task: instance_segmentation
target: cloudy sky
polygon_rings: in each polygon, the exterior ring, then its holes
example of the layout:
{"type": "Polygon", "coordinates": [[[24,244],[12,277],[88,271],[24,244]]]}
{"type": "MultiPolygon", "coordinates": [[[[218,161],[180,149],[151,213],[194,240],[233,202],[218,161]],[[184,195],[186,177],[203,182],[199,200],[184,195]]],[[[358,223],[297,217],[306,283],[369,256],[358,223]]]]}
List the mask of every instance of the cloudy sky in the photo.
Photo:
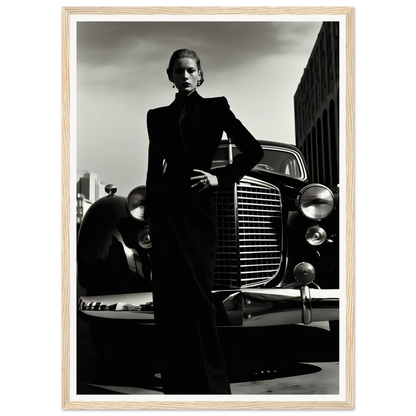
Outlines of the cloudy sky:
{"type": "Polygon", "coordinates": [[[144,184],[147,167],[147,145],[146,114],[149,109],[167,105],[173,101],[175,92],[166,75],[166,68],[172,52],[181,48],[193,49],[200,55],[205,81],[198,91],[203,97],[226,96],[232,110],[257,139],[295,143],[293,98],[322,24],[316,21],[282,22],[259,21],[229,22],[221,21],[119,22],[77,22],[77,65],[76,69],[77,89],[77,171],[97,172],[100,182],[117,184],[118,194],[126,196],[135,186],[144,184]]]}

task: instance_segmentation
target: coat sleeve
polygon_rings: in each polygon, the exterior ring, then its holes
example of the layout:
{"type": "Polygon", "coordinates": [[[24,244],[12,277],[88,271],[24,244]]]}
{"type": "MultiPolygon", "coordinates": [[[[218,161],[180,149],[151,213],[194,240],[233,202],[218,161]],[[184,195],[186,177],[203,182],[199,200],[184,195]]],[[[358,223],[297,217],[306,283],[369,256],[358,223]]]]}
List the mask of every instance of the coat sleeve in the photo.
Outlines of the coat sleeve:
{"type": "Polygon", "coordinates": [[[249,172],[263,157],[263,151],[259,143],[236,117],[230,109],[230,107],[225,97],[221,97],[220,114],[221,121],[223,125],[224,130],[241,152],[234,157],[233,163],[219,169],[214,172],[218,179],[219,186],[225,188],[231,186],[249,172]]]}
{"type": "Polygon", "coordinates": [[[157,139],[157,132],[156,130],[157,124],[155,119],[153,110],[149,110],[147,117],[147,127],[149,139],[148,156],[148,166],[146,184],[146,192],[145,211],[144,215],[145,219],[150,219],[152,208],[156,202],[156,196],[161,190],[162,185],[161,185],[163,173],[163,161],[164,159],[163,150],[157,139]]]}

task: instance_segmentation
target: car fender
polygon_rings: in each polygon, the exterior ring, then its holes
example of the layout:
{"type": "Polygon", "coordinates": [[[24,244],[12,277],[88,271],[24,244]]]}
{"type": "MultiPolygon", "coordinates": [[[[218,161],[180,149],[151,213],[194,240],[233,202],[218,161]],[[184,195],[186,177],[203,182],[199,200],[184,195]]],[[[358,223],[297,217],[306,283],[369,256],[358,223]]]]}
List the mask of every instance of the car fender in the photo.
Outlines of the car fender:
{"type": "Polygon", "coordinates": [[[126,208],[126,198],[114,195],[109,195],[96,201],[88,210],[85,215],[78,234],[77,255],[77,271],[79,284],[87,290],[87,295],[141,292],[151,289],[151,260],[149,250],[142,249],[137,240],[137,235],[147,226],[130,217],[126,208]]]}

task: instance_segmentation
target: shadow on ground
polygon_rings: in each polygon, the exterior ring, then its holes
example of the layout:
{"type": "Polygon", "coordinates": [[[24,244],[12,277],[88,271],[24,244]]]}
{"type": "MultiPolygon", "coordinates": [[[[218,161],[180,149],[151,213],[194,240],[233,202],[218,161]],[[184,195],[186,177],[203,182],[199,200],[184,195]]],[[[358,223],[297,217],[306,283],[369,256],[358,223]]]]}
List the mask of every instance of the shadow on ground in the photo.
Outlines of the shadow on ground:
{"type": "MultiPolygon", "coordinates": [[[[235,383],[258,382],[313,374],[321,371],[320,363],[335,362],[339,360],[337,338],[326,327],[312,327],[300,325],[291,325],[277,328],[249,328],[243,331],[239,328],[219,329],[227,364],[227,372],[231,384],[235,383]]],[[[93,328],[96,339],[91,340],[89,324],[78,318],[77,329],[77,394],[99,395],[104,394],[162,394],[157,355],[155,344],[150,341],[151,336],[138,339],[132,333],[130,338],[121,337],[119,331],[124,330],[119,327],[107,338],[100,333],[100,327],[93,328]]]]}

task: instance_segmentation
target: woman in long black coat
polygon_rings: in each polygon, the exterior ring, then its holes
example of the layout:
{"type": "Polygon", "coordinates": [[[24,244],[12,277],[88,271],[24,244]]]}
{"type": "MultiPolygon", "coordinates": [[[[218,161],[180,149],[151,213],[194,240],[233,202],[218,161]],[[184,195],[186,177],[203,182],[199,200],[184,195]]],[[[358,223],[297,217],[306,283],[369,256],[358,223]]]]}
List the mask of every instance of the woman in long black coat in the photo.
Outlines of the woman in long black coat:
{"type": "Polygon", "coordinates": [[[165,394],[231,394],[217,332],[215,308],[211,291],[214,280],[214,270],[217,241],[216,218],[211,189],[217,186],[228,188],[251,170],[262,158],[263,152],[259,144],[231,111],[225,97],[204,99],[195,91],[204,81],[199,58],[193,51],[182,49],[172,55],[167,71],[169,79],[178,90],[175,100],[171,105],[148,111],[147,121],[149,140],[149,153],[145,217],[149,219],[153,246],[153,269],[155,320],[161,331],[164,351],[162,378],[165,394]],[[209,171],[224,130],[241,152],[229,166],[209,171]]]}

